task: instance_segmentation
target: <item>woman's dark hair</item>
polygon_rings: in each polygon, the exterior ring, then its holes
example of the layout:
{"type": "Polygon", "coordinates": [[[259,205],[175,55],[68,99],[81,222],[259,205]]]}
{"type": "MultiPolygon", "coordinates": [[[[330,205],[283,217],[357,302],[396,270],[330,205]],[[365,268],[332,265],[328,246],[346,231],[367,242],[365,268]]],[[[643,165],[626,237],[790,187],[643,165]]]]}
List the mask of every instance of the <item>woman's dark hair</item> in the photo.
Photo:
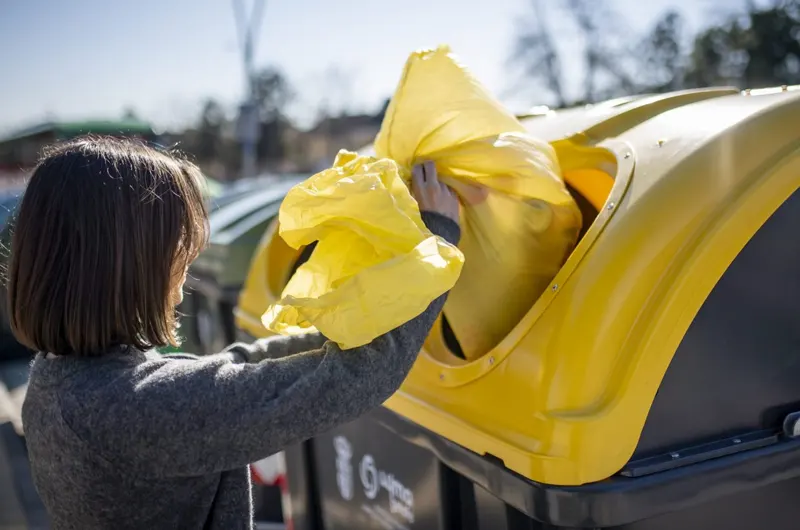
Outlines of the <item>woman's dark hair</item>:
{"type": "Polygon", "coordinates": [[[19,341],[32,349],[62,355],[98,355],[115,346],[124,345],[144,349],[178,343],[174,293],[187,268],[208,241],[207,215],[202,192],[203,177],[197,167],[181,158],[148,147],[138,141],[99,137],[87,137],[57,145],[47,151],[33,172],[20,205],[12,240],[8,293],[10,327],[19,341]]]}

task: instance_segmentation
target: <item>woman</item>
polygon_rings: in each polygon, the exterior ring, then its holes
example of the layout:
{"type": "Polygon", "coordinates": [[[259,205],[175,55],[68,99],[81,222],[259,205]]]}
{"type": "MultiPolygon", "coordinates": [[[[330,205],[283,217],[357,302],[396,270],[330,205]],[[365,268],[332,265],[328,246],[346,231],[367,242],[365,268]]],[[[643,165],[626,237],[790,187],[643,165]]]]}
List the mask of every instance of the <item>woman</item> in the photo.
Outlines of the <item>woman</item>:
{"type": "MultiPolygon", "coordinates": [[[[136,143],[109,139],[83,139],[62,145],[46,155],[34,171],[21,205],[12,247],[9,292],[10,321],[18,340],[36,351],[23,416],[35,481],[56,529],[195,528],[216,530],[252,527],[249,463],[354,419],[385,401],[402,384],[445,300],[435,300],[423,314],[365,346],[344,352],[318,335],[261,340],[249,345],[233,345],[221,354],[200,358],[182,354],[159,356],[152,348],[177,343],[175,307],[180,302],[187,268],[207,242],[207,223],[198,170],[190,164],[136,143]]],[[[438,179],[431,163],[414,169],[413,190],[429,230],[455,244],[459,240],[458,200],[438,179]]]]}

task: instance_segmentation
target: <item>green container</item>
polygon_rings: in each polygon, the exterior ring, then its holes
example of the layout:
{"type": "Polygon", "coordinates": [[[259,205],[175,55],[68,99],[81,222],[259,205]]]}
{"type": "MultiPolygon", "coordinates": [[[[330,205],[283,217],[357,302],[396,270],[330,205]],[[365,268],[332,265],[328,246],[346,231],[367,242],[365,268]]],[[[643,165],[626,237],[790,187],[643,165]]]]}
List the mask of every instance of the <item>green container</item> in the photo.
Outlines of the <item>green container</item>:
{"type": "Polygon", "coordinates": [[[208,247],[198,257],[190,268],[187,283],[188,291],[183,311],[188,316],[184,319],[182,334],[185,339],[184,350],[204,354],[218,352],[236,339],[233,312],[241,288],[246,278],[252,256],[267,227],[276,217],[282,200],[288,191],[300,179],[292,178],[266,184],[262,182],[256,183],[258,187],[249,192],[235,191],[239,196],[232,200],[226,201],[211,214],[209,220],[211,235],[208,247]]]}

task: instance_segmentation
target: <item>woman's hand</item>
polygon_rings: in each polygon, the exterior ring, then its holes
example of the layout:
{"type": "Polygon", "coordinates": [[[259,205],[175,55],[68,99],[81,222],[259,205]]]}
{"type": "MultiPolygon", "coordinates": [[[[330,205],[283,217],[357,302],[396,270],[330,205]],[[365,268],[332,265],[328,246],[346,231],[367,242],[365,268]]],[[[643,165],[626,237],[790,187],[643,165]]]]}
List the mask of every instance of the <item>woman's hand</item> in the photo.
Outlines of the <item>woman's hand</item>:
{"type": "Polygon", "coordinates": [[[458,223],[460,218],[459,213],[459,201],[454,192],[446,185],[440,182],[433,162],[425,162],[412,167],[412,185],[411,190],[412,194],[419,204],[420,211],[426,211],[440,214],[458,223]]]}

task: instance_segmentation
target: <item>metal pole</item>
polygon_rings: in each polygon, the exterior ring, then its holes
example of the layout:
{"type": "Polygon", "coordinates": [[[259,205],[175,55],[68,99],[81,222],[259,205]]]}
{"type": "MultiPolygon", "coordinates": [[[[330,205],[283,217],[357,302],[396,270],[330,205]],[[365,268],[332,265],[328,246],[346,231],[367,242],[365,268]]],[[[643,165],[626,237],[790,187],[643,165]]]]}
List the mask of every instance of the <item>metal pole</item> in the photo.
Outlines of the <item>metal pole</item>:
{"type": "Polygon", "coordinates": [[[246,19],[242,0],[233,0],[233,5],[236,22],[242,49],[245,80],[245,94],[244,101],[240,109],[239,122],[239,137],[242,148],[242,160],[241,177],[247,177],[254,176],[257,171],[257,147],[260,134],[260,122],[258,114],[258,103],[256,99],[255,84],[254,51],[260,23],[264,9],[265,0],[254,0],[250,17],[246,19]]]}

